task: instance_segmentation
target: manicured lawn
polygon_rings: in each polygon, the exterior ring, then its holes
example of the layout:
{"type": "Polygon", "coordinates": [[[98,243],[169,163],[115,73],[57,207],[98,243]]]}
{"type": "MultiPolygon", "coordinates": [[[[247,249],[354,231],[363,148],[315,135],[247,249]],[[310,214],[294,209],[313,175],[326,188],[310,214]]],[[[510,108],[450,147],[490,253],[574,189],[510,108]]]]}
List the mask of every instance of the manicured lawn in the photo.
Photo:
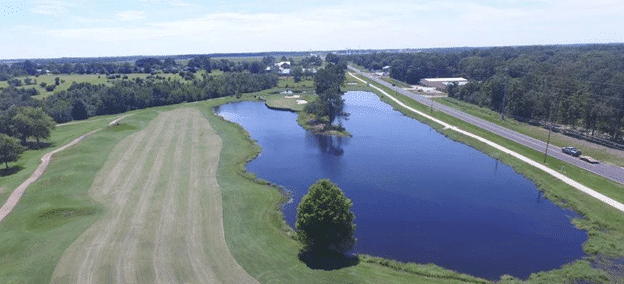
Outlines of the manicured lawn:
{"type": "MultiPolygon", "coordinates": [[[[222,139],[223,147],[220,156],[217,177],[222,193],[225,236],[230,251],[240,265],[250,274],[261,282],[298,283],[354,282],[363,283],[445,283],[486,282],[464,275],[460,275],[437,267],[414,265],[415,271],[389,268],[387,263],[363,261],[357,265],[338,270],[328,271],[311,269],[297,259],[297,254],[300,246],[292,237],[292,230],[284,224],[278,204],[283,198],[275,188],[254,180],[252,176],[244,172],[245,161],[254,157],[259,150],[241,127],[225,121],[213,114],[212,107],[234,100],[230,97],[202,102],[135,111],[133,115],[124,119],[119,126],[109,127],[90,136],[77,145],[55,155],[52,162],[40,179],[27,190],[17,207],[0,225],[0,283],[39,283],[48,282],[61,256],[78,237],[97,220],[103,216],[105,205],[96,202],[87,194],[96,176],[102,168],[113,148],[125,137],[143,129],[158,115],[158,111],[166,111],[190,106],[201,110],[204,116],[222,139]]],[[[59,127],[55,132],[82,133],[98,126],[85,123],[59,127]]],[[[92,123],[108,124],[108,119],[92,123]]]]}
{"type": "Polygon", "coordinates": [[[318,98],[316,95],[307,93],[301,94],[291,94],[287,95],[279,93],[281,94],[272,94],[265,97],[265,101],[268,106],[274,108],[283,109],[287,109],[295,111],[303,111],[306,105],[307,104],[298,104],[297,101],[300,100],[304,100],[309,103],[314,101],[318,98]],[[301,96],[297,98],[288,98],[285,96],[292,96],[297,95],[301,96]]]}
{"type": "MultiPolygon", "coordinates": [[[[143,129],[159,114],[155,111],[164,111],[187,107],[199,108],[221,139],[223,144],[216,175],[222,194],[225,237],[230,251],[236,260],[249,274],[263,283],[332,283],[336,282],[361,283],[482,283],[486,281],[459,274],[433,266],[397,263],[377,258],[362,257],[359,264],[341,269],[328,271],[310,269],[296,257],[301,246],[293,238],[293,231],[284,222],[278,204],[284,200],[279,191],[245,172],[245,163],[256,156],[260,150],[242,127],[228,122],[213,114],[213,107],[235,100],[228,98],[135,111],[133,116],[124,119],[122,125],[97,132],[74,147],[57,154],[41,179],[29,188],[18,206],[0,225],[0,282],[38,283],[48,282],[59,258],[72,242],[103,214],[104,207],[90,198],[87,193],[96,175],[102,168],[113,148],[125,137],[143,129]]],[[[424,121],[451,138],[465,143],[501,160],[532,180],[545,192],[547,197],[562,205],[571,207],[584,216],[584,220],[575,220],[575,224],[589,232],[590,238],[584,247],[586,252],[618,256],[624,255],[624,215],[542,172],[471,139],[424,121]]],[[[599,282],[605,279],[601,271],[593,269],[587,261],[578,261],[572,265],[547,273],[532,274],[530,281],[537,283],[569,283],[576,279],[599,282]]],[[[566,173],[574,179],[619,201],[624,201],[624,188],[610,181],[550,158],[547,165],[558,170],[564,164],[566,173]]],[[[435,117],[484,137],[535,160],[541,159],[541,153],[502,138],[439,112],[433,112],[435,117]]],[[[113,118],[102,120],[96,116],[93,122],[62,126],[53,131],[52,141],[58,146],[63,145],[79,135],[104,126],[113,118]]],[[[25,168],[13,175],[0,178],[4,197],[9,180],[14,186],[24,180],[38,164],[38,159],[50,149],[27,152],[17,164],[25,168]]],[[[429,112],[428,108],[404,97],[399,97],[401,101],[417,109],[429,112]]],[[[346,89],[372,90],[364,84],[346,85],[346,89]]],[[[266,91],[249,97],[275,95],[266,91]]],[[[382,96],[382,100],[400,108],[382,96]]],[[[514,283],[513,278],[503,283],[514,283]]],[[[422,120],[413,114],[404,114],[422,120]]],[[[350,82],[357,82],[348,76],[350,82]]]]}

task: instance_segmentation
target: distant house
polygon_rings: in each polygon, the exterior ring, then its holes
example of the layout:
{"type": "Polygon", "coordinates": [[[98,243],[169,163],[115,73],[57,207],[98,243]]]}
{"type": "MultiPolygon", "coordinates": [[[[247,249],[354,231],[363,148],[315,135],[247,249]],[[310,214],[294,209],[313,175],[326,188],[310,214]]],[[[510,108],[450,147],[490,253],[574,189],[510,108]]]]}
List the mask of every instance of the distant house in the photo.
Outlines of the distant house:
{"type": "Polygon", "coordinates": [[[284,75],[289,75],[290,73],[290,62],[288,61],[282,61],[284,62],[279,62],[274,64],[278,69],[279,67],[279,74],[284,75]]]}
{"type": "Polygon", "coordinates": [[[455,83],[458,85],[464,85],[468,83],[468,80],[464,78],[425,78],[420,80],[420,84],[425,85],[423,86],[433,87],[439,90],[445,90],[448,85],[455,83]]]}

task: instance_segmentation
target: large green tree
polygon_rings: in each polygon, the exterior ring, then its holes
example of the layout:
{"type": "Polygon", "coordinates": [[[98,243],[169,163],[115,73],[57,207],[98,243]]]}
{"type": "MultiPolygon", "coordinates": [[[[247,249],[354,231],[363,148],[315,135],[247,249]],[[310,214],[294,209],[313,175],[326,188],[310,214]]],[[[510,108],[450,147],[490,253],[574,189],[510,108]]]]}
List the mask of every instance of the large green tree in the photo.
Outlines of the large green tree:
{"type": "Polygon", "coordinates": [[[338,186],[327,179],[320,179],[310,187],[308,192],[302,199],[298,206],[296,226],[298,237],[305,247],[305,250],[320,255],[326,255],[343,254],[352,249],[356,243],[355,232],[355,224],[353,223],[355,216],[351,211],[352,201],[346,197],[342,191],[338,186]]]}
{"type": "Polygon", "coordinates": [[[10,117],[9,126],[13,135],[21,139],[24,144],[29,137],[34,137],[39,145],[40,140],[49,138],[51,131],[55,126],[54,120],[40,108],[30,107],[27,106],[15,107],[8,110],[10,117]]]}
{"type": "Polygon", "coordinates": [[[26,149],[20,145],[19,139],[14,138],[0,132],[0,163],[5,163],[7,169],[8,167],[8,162],[14,162],[18,160],[21,153],[26,149]]]}
{"type": "Polygon", "coordinates": [[[297,82],[301,81],[303,75],[303,71],[302,67],[298,66],[294,66],[291,70],[291,75],[292,75],[295,82],[297,82]]]}
{"type": "Polygon", "coordinates": [[[315,91],[319,98],[315,101],[306,107],[306,112],[313,113],[319,118],[324,116],[328,116],[328,125],[331,125],[336,118],[341,117],[349,117],[348,113],[344,111],[344,100],[342,97],[343,93],[341,92],[340,87],[344,82],[346,78],[344,68],[339,65],[330,64],[324,68],[319,69],[314,78],[315,91]]]}

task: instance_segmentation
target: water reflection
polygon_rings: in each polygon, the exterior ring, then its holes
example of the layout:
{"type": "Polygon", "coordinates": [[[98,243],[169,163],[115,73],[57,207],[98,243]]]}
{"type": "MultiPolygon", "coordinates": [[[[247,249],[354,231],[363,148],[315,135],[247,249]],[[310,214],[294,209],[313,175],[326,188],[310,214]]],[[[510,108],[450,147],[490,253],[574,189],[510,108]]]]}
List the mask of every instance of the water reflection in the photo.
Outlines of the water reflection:
{"type": "Polygon", "coordinates": [[[496,280],[502,273],[524,278],[533,272],[557,268],[564,264],[583,257],[582,244],[586,239],[586,233],[578,230],[568,220],[576,216],[573,212],[559,208],[546,199],[534,184],[505,164],[463,144],[448,139],[427,126],[397,112],[373,95],[365,93],[349,93],[345,95],[347,110],[353,116],[343,124],[353,137],[320,136],[303,130],[296,122],[296,114],[270,110],[261,103],[244,102],[235,104],[236,108],[223,106],[219,114],[242,125],[262,147],[261,156],[247,164],[247,169],[259,177],[281,185],[293,191],[293,204],[284,207],[285,220],[292,226],[295,222],[296,206],[311,184],[320,178],[329,178],[338,184],[353,201],[359,242],[356,247],[357,252],[395,259],[406,262],[434,263],[454,270],[496,280]]]}
{"type": "Polygon", "coordinates": [[[342,156],[344,153],[344,146],[346,146],[349,138],[345,137],[341,137],[321,135],[314,134],[310,132],[306,132],[306,141],[315,141],[314,146],[318,148],[321,153],[327,154],[335,156],[342,156]]]}

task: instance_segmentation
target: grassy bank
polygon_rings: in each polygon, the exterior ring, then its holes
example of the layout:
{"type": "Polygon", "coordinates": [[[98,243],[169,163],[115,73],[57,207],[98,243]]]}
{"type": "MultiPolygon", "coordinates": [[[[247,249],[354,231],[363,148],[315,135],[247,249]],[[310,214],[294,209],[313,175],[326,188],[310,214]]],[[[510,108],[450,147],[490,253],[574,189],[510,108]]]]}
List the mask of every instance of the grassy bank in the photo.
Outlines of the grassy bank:
{"type": "MultiPolygon", "coordinates": [[[[76,145],[54,155],[50,164],[40,179],[28,188],[16,207],[0,224],[0,283],[48,283],[58,260],[67,247],[95,221],[102,213],[102,206],[91,199],[87,193],[95,176],[106,160],[109,152],[121,139],[141,128],[157,113],[153,111],[144,111],[124,119],[120,125],[108,127],[91,135],[76,145]]],[[[53,131],[53,141],[60,145],[73,138],[62,133],[83,134],[93,127],[98,127],[94,121],[93,125],[86,123],[63,126],[53,131]]]]}
{"type": "Polygon", "coordinates": [[[279,81],[278,87],[260,92],[244,95],[243,99],[259,99],[264,100],[267,107],[272,109],[290,111],[299,113],[297,121],[300,126],[305,129],[323,135],[346,136],[351,136],[351,134],[343,128],[334,126],[330,128],[326,127],[328,118],[326,117],[317,118],[315,115],[304,112],[306,104],[298,104],[296,100],[304,100],[309,103],[317,100],[318,96],[314,92],[313,80],[305,80],[295,83],[292,78],[286,78],[279,81]],[[282,94],[286,90],[292,90],[293,94],[282,94]],[[297,99],[291,96],[299,96],[297,99]]]}
{"type": "Polygon", "coordinates": [[[269,108],[299,112],[304,110],[306,105],[311,102],[316,101],[318,97],[316,95],[307,93],[303,94],[299,93],[291,94],[287,94],[289,95],[278,93],[280,94],[271,94],[263,98],[265,101],[265,103],[269,108]],[[307,103],[305,104],[297,103],[301,100],[305,100],[307,103]],[[294,96],[300,96],[298,97],[292,97],[294,96]]]}
{"type": "Polygon", "coordinates": [[[16,188],[30,176],[40,164],[42,156],[68,143],[84,134],[91,132],[91,131],[105,127],[113,120],[121,115],[105,116],[93,117],[88,120],[80,121],[74,124],[59,126],[51,132],[51,136],[48,142],[51,146],[38,149],[29,150],[23,153],[18,161],[14,163],[9,163],[9,169],[5,169],[4,164],[0,168],[0,204],[4,204],[7,199],[15,188],[16,188]]]}
{"type": "MultiPolygon", "coordinates": [[[[91,200],[86,193],[112,148],[123,138],[142,129],[161,111],[187,107],[198,107],[224,142],[216,175],[222,191],[225,236],[230,250],[237,261],[248,273],[263,283],[467,283],[483,283],[487,281],[447,270],[433,265],[406,264],[363,255],[359,264],[332,271],[310,269],[296,257],[301,246],[292,238],[293,232],[283,221],[279,203],[284,199],[275,188],[255,179],[253,175],[245,172],[245,163],[256,156],[260,150],[241,126],[223,120],[212,112],[215,106],[236,100],[229,97],[206,101],[142,110],[123,120],[121,126],[109,127],[86,139],[76,146],[58,154],[40,180],[28,189],[18,207],[0,225],[0,282],[39,283],[48,281],[59,257],[72,242],[101,215],[102,207],[91,200]]],[[[584,248],[587,253],[603,253],[609,255],[624,255],[623,244],[624,220],[622,214],[539,171],[474,141],[438,127],[437,130],[454,139],[461,141],[500,159],[536,182],[550,199],[573,208],[585,216],[585,220],[575,220],[576,225],[590,232],[590,238],[584,248]]],[[[555,271],[532,274],[530,279],[532,283],[569,283],[579,279],[591,282],[603,282],[607,279],[603,272],[592,268],[588,261],[578,261],[555,271]]],[[[531,153],[528,148],[481,133],[476,133],[534,159],[539,159],[540,153],[531,153]]],[[[589,184],[604,182],[581,176],[583,171],[566,167],[566,172],[578,175],[589,184]]],[[[434,116],[466,129],[462,123],[435,111],[434,116]]],[[[406,98],[400,99],[418,110],[429,110],[406,98]]],[[[73,132],[88,131],[87,125],[72,125],[73,132]]],[[[517,279],[505,277],[504,283],[516,283],[517,279]]],[[[549,166],[559,169],[557,162],[549,160],[549,166]]],[[[349,86],[366,90],[365,84],[349,86]]],[[[613,187],[606,181],[604,188],[613,187]]]]}
{"type": "MultiPolygon", "coordinates": [[[[383,95],[379,94],[381,99],[408,116],[414,118],[431,126],[439,132],[452,139],[466,144],[508,164],[518,172],[535,182],[538,187],[545,193],[546,197],[561,206],[571,208],[582,215],[584,219],[573,220],[576,226],[588,232],[589,239],[583,246],[584,251],[593,257],[599,254],[604,254],[614,257],[624,257],[624,214],[617,210],[581,192],[545,173],[508,155],[502,153],[474,139],[462,135],[449,129],[444,129],[439,125],[404,109],[383,95]]],[[[438,111],[431,112],[429,108],[409,98],[402,96],[397,96],[401,102],[417,110],[427,113],[436,118],[478,135],[541,163],[544,154],[484,130],[438,111]]],[[[616,183],[569,164],[550,158],[546,165],[558,171],[562,170],[569,177],[620,202],[624,202],[624,187],[616,183]]],[[[533,274],[529,280],[539,283],[540,279],[556,279],[560,283],[572,282],[576,279],[583,279],[584,275],[596,275],[597,270],[589,268],[585,269],[585,273],[573,273],[573,269],[565,267],[548,273],[541,273],[533,274]],[[553,274],[558,277],[552,278],[553,274]]],[[[381,85],[368,81],[372,84],[391,94],[395,93],[381,85]]],[[[600,277],[593,280],[601,283],[600,277]]],[[[586,267],[575,263],[575,267],[586,267]]],[[[365,89],[371,92],[371,87],[365,89]]]]}
{"type": "MultiPolygon", "coordinates": [[[[223,192],[224,220],[227,241],[232,253],[240,265],[250,274],[261,282],[266,283],[332,283],[336,282],[359,283],[483,283],[488,281],[442,269],[437,272],[424,275],[395,269],[366,259],[356,265],[338,270],[328,271],[310,269],[298,259],[297,254],[301,247],[292,237],[293,232],[284,222],[278,204],[283,198],[276,189],[262,182],[256,181],[253,175],[245,172],[245,165],[247,161],[254,158],[260,150],[256,144],[252,142],[244,129],[238,125],[228,122],[213,114],[210,107],[203,108],[205,116],[222,138],[224,146],[221,155],[221,161],[217,174],[218,180],[223,192]]],[[[411,264],[417,268],[421,265],[411,264]]]]}
{"type": "MultiPolygon", "coordinates": [[[[222,139],[223,144],[217,176],[222,191],[225,235],[232,254],[248,273],[264,283],[326,283],[335,282],[370,283],[482,283],[486,281],[439,268],[420,267],[417,273],[408,272],[365,259],[357,265],[338,270],[328,271],[310,269],[296,257],[301,246],[291,237],[292,231],[284,222],[278,205],[283,198],[275,188],[264,183],[256,181],[253,175],[245,172],[245,162],[259,154],[260,148],[250,140],[245,130],[214,115],[212,107],[235,100],[232,98],[223,98],[215,100],[135,111],[118,126],[107,127],[87,138],[77,145],[57,154],[41,178],[29,188],[16,208],[0,225],[0,283],[48,283],[60,257],[70,244],[102,215],[103,206],[93,201],[87,194],[96,175],[102,167],[113,147],[125,137],[144,128],[162,111],[192,106],[200,109],[222,139]]],[[[67,125],[67,131],[82,132],[84,124],[67,125]]]]}
{"type": "MultiPolygon", "coordinates": [[[[508,117],[503,120],[500,114],[488,108],[478,106],[452,98],[440,98],[435,101],[469,114],[526,135],[539,140],[546,142],[548,138],[548,130],[542,127],[535,126],[520,122],[508,117]]],[[[590,146],[589,143],[582,143],[577,139],[567,136],[561,133],[551,132],[550,143],[555,146],[560,147],[573,146],[582,150],[584,155],[588,155],[601,161],[617,166],[624,167],[624,155],[622,151],[609,148],[604,146],[596,145],[590,146]]]]}

